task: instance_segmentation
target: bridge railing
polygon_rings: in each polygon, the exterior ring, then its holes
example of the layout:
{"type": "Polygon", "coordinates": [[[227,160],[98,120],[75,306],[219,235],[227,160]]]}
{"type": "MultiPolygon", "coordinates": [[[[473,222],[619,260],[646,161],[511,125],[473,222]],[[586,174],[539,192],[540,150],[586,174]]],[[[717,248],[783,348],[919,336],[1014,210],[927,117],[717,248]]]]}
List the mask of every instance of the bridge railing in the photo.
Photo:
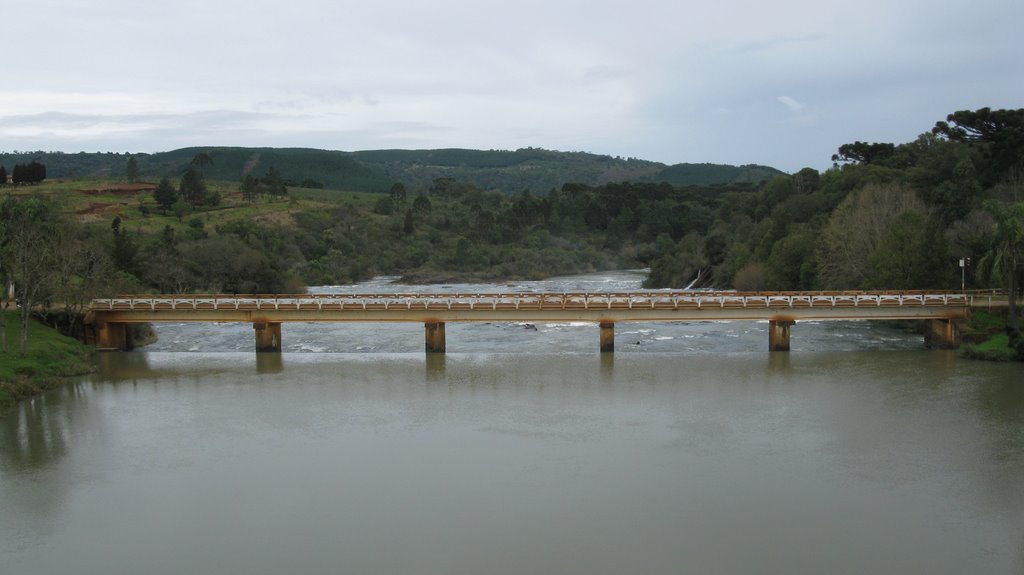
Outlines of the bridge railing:
{"type": "Polygon", "coordinates": [[[965,306],[974,304],[977,294],[916,291],[884,292],[847,291],[841,292],[763,292],[643,291],[645,292],[479,293],[433,294],[415,293],[319,294],[251,294],[127,295],[93,300],[91,308],[96,311],[159,310],[294,310],[308,311],[381,310],[532,310],[579,309],[588,310],[737,308],[780,308],[918,306],[965,306]]]}

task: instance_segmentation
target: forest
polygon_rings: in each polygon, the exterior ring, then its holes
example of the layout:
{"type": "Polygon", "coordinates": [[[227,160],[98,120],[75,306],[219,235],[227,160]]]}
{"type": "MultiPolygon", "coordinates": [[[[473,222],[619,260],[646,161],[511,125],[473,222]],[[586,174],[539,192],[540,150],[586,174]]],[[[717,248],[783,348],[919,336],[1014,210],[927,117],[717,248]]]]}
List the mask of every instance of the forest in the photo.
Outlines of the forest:
{"type": "Polygon", "coordinates": [[[564,182],[543,192],[505,193],[451,177],[436,177],[425,183],[394,181],[384,192],[372,193],[296,186],[273,166],[234,181],[215,179],[217,158],[198,150],[175,179],[118,190],[115,180],[139,179],[134,156],[122,157],[122,176],[97,183],[71,179],[8,187],[0,203],[0,269],[21,302],[59,302],[73,311],[93,297],[119,292],[165,292],[283,293],[303,291],[308,286],[351,283],[378,275],[396,275],[413,282],[495,281],[612,269],[651,268],[646,288],[768,290],[1019,288],[1024,250],[1024,110],[982,110],[955,112],[909,143],[851,143],[839,146],[832,157],[835,166],[823,172],[808,168],[755,183],[744,181],[704,185],[620,181],[597,184],[564,182]]]}
{"type": "Polygon", "coordinates": [[[24,151],[0,152],[0,165],[8,166],[36,162],[46,165],[50,179],[116,178],[126,174],[126,164],[131,163],[136,178],[158,181],[162,177],[177,178],[187,169],[194,157],[203,153],[211,162],[204,166],[204,175],[212,181],[239,181],[250,173],[262,173],[273,166],[288,185],[350,191],[386,193],[396,181],[412,189],[427,188],[436,178],[450,178],[488,190],[513,195],[527,190],[542,194],[567,182],[595,185],[621,181],[667,183],[678,186],[761,182],[782,172],[773,168],[756,165],[736,166],[713,164],[676,164],[671,166],[656,162],[582,152],[566,152],[534,148],[511,150],[470,150],[466,149],[339,151],[298,148],[209,147],[205,148],[187,148],[151,154],[24,151]]]}

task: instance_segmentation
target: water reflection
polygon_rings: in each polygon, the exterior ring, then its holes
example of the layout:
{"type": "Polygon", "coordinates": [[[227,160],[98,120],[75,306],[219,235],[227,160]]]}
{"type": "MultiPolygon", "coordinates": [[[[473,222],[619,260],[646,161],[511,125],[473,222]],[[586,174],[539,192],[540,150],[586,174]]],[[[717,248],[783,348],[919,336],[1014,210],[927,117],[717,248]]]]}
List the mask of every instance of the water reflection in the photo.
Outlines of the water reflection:
{"type": "Polygon", "coordinates": [[[260,374],[276,374],[284,371],[284,366],[283,353],[255,353],[256,371],[260,374]]]}
{"type": "Polygon", "coordinates": [[[1017,366],[965,362],[943,352],[548,354],[282,354],[265,369],[254,353],[110,353],[95,376],[18,407],[0,422],[0,561],[10,573],[111,572],[126,564],[158,565],[149,572],[319,572],[341,564],[358,572],[492,572],[498,562],[516,572],[827,572],[840,562],[848,572],[942,572],[1009,573],[1020,567],[1024,468],[1024,391],[1017,366]],[[253,541],[284,541],[289,545],[253,546],[253,541]]]}
{"type": "Polygon", "coordinates": [[[768,352],[767,355],[768,359],[767,366],[769,372],[788,372],[791,368],[791,352],[768,352]]]}
{"type": "Polygon", "coordinates": [[[80,382],[66,385],[44,395],[20,403],[0,420],[0,469],[21,471],[45,468],[68,454],[69,447],[68,438],[75,421],[75,416],[80,414],[80,404],[86,402],[85,384],[80,382]]]}
{"type": "Polygon", "coordinates": [[[600,371],[602,382],[610,382],[614,380],[615,374],[615,353],[599,353],[600,363],[600,371]]]}
{"type": "Polygon", "coordinates": [[[440,382],[447,381],[446,372],[447,358],[447,354],[439,353],[428,353],[424,355],[424,361],[426,381],[431,382],[440,382]]]}
{"type": "Polygon", "coordinates": [[[153,370],[149,363],[149,355],[145,353],[131,352],[100,352],[96,354],[97,368],[96,375],[99,381],[109,382],[132,381],[143,379],[152,379],[164,375],[173,375],[172,371],[164,371],[162,374],[153,370]]]}

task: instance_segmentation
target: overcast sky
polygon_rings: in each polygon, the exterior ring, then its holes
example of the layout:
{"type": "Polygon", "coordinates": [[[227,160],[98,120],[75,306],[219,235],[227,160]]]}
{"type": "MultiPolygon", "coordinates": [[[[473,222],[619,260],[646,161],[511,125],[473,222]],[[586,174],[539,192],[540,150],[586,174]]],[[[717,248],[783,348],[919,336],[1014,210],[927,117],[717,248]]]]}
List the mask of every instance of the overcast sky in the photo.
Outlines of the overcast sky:
{"type": "Polygon", "coordinates": [[[957,109],[1024,107],[1024,1],[1018,0],[757,0],[653,1],[558,0],[502,2],[479,0],[388,1],[308,0],[181,0],[165,2],[130,0],[4,0],[0,7],[3,72],[0,84],[0,150],[159,152],[189,146],[312,147],[339,150],[460,147],[486,149],[533,147],[605,154],[666,162],[759,163],[791,172],[807,166],[824,169],[838,146],[856,140],[907,143],[957,109]]]}

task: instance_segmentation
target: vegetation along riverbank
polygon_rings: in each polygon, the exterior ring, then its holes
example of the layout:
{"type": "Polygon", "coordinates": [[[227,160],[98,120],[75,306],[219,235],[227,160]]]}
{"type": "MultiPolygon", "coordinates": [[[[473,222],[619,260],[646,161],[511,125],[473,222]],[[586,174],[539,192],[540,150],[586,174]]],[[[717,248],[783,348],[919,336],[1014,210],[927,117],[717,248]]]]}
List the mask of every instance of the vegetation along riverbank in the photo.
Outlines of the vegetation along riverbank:
{"type": "MultiPolygon", "coordinates": [[[[853,142],[838,147],[829,170],[806,168],[789,175],[763,166],[664,165],[632,159],[532,149],[509,151],[460,150],[355,152],[234,148],[192,148],[159,154],[0,153],[0,175],[13,164],[11,183],[0,177],[0,278],[15,291],[0,290],[0,305],[65,309],[75,319],[92,298],[122,293],[298,293],[310,285],[348,284],[377,276],[398,276],[414,283],[532,279],[613,269],[650,268],[647,288],[707,287],[753,291],[997,288],[1019,294],[1024,267],[1024,110],[981,110],[955,112],[906,144],[853,142]]],[[[1012,297],[1008,317],[1019,316],[1012,297]]],[[[1007,345],[1017,341],[1007,326],[1007,345]]]]}
{"type": "Polygon", "coordinates": [[[961,348],[961,355],[966,358],[993,361],[1024,361],[1024,337],[1021,332],[1020,322],[1010,322],[1006,316],[987,312],[976,312],[963,328],[962,335],[964,342],[961,348]]]}
{"type": "Polygon", "coordinates": [[[30,320],[27,353],[23,356],[19,353],[17,344],[20,332],[17,313],[8,311],[3,313],[7,348],[0,347],[0,414],[20,399],[34,395],[61,384],[66,377],[90,373],[94,368],[91,356],[91,348],[34,320],[30,320]]]}

